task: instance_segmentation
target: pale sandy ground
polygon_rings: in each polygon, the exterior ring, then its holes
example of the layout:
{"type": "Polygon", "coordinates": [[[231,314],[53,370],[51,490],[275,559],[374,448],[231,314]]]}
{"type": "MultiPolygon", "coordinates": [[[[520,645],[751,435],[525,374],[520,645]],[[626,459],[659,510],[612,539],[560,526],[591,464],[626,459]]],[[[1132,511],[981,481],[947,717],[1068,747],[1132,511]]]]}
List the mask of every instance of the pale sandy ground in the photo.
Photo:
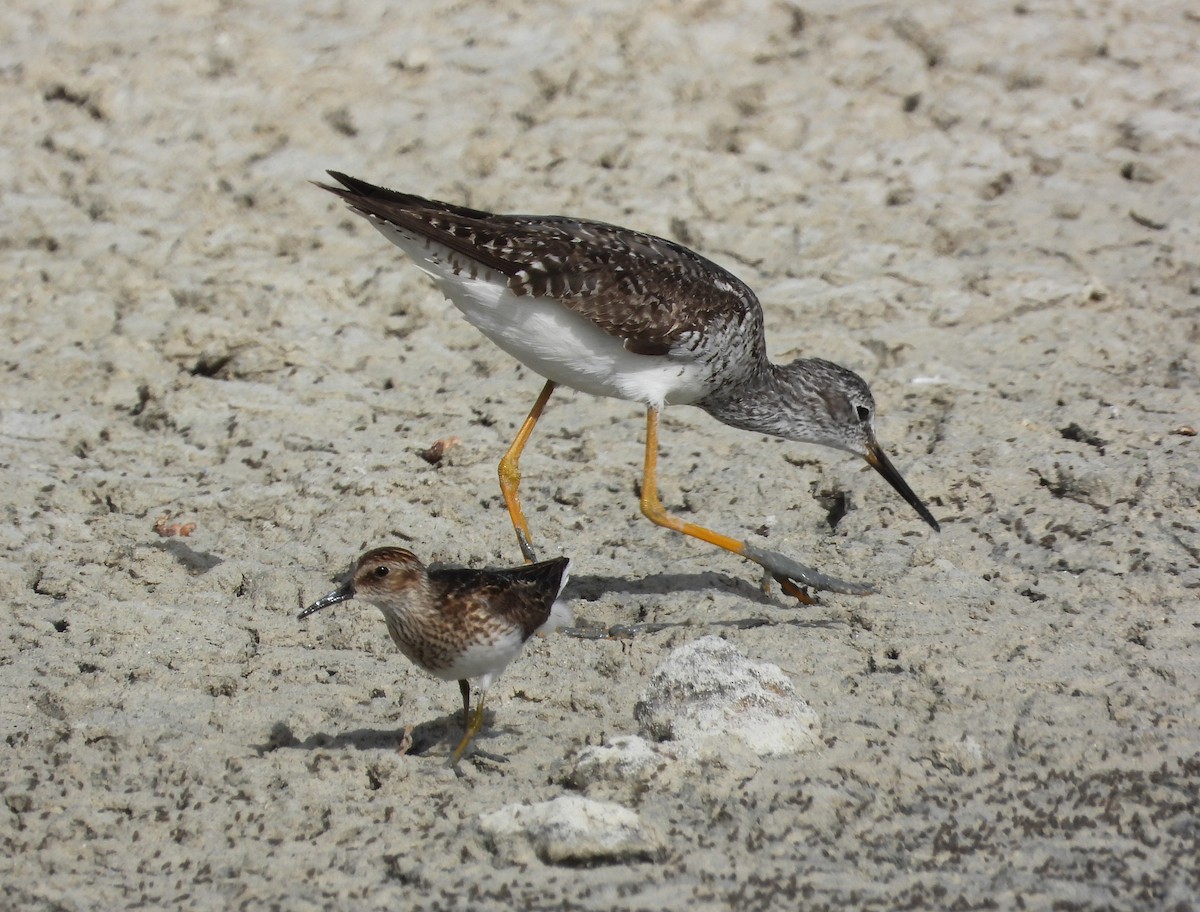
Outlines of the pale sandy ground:
{"type": "Polygon", "coordinates": [[[1,7],[3,334],[0,441],[2,474],[3,904],[24,909],[185,908],[1193,909],[1200,886],[1199,442],[1177,429],[1200,424],[1200,19],[1191,3],[532,3],[428,5],[374,2],[17,3],[1,7]],[[775,357],[818,353],[862,372],[879,400],[881,439],[944,525],[935,536],[879,479],[848,456],[733,431],[685,407],[668,413],[663,432],[664,499],[693,518],[877,587],[880,594],[804,607],[759,593],[752,565],[650,526],[636,511],[642,420],[635,405],[559,394],[524,461],[530,518],[543,551],[575,557],[572,603],[583,622],[677,624],[627,641],[556,637],[536,642],[497,686],[482,749],[457,780],[443,764],[457,734],[457,688],[416,674],[393,650],[373,609],[352,604],[299,624],[294,614],[364,547],[401,541],[429,559],[485,565],[520,559],[494,480],[494,465],[540,382],[473,332],[392,246],[309,183],[328,166],[403,189],[492,208],[587,215],[678,238],[731,267],[761,293],[775,357]],[[661,851],[641,862],[575,867],[515,862],[480,834],[481,815],[573,792],[568,773],[580,747],[636,730],[632,705],[670,649],[715,632],[752,660],[778,663],[822,718],[822,750],[755,762],[737,751],[634,784],[614,778],[585,792],[636,811],[661,837],[661,851]],[[198,526],[189,539],[157,537],[154,519],[165,512],[198,526]],[[462,442],[435,468],[418,451],[451,434],[462,442]],[[839,491],[852,509],[832,532],[824,516],[839,491]],[[414,756],[394,750],[406,725],[414,725],[414,756]]]}

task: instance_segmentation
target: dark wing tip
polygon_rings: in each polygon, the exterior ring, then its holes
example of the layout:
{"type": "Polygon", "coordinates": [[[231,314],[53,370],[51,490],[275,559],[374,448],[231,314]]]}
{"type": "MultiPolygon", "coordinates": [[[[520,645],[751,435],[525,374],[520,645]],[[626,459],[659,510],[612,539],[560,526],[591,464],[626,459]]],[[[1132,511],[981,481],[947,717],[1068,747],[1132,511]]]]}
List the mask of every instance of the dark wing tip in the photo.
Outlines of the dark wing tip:
{"type": "Polygon", "coordinates": [[[562,556],[533,564],[520,569],[520,575],[525,579],[531,582],[555,596],[557,595],[561,587],[563,577],[570,562],[569,557],[562,556]]]}
{"type": "Polygon", "coordinates": [[[340,171],[328,170],[328,174],[344,186],[338,187],[312,180],[316,186],[340,196],[353,207],[367,214],[390,220],[398,213],[409,211],[418,211],[441,214],[469,220],[492,218],[493,214],[485,211],[394,190],[352,177],[340,171]]]}
{"type": "Polygon", "coordinates": [[[344,186],[339,187],[324,183],[320,181],[311,181],[315,186],[345,198],[355,195],[368,195],[389,194],[393,192],[334,170],[327,170],[327,174],[344,186]]]}

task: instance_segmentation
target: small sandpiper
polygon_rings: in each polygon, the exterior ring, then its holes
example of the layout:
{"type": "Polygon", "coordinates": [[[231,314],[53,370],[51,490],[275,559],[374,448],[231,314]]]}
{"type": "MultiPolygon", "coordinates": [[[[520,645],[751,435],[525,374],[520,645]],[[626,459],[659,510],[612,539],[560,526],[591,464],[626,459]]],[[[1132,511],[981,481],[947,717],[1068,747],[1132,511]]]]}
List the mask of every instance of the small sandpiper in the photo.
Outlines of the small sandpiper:
{"type": "Polygon", "coordinates": [[[307,606],[299,615],[301,619],[336,603],[357,598],[375,605],[383,614],[390,636],[402,653],[418,667],[443,680],[458,680],[463,702],[465,733],[449,761],[455,766],[483,724],[483,705],[488,689],[519,654],[529,637],[574,623],[569,606],[557,599],[567,581],[569,560],[564,557],[511,569],[427,569],[412,552],[396,546],[369,550],[358,559],[350,581],[307,606]],[[473,715],[470,709],[471,679],[478,681],[478,696],[473,715]]]}
{"type": "Polygon", "coordinates": [[[656,478],[658,417],[666,404],[691,404],[734,428],[841,449],[866,459],[935,531],[940,526],[878,445],[874,428],[875,404],[867,384],[851,370],[821,359],[803,358],[781,366],[767,358],[762,308],[752,290],[728,271],[677,243],[625,228],[567,217],[495,214],[385,189],[334,171],[328,173],[344,186],[317,185],[339,196],[415,262],[474,326],[496,344],[548,380],[499,466],[500,486],[525,560],[535,561],[532,538],[519,501],[519,457],[554,388],[560,384],[592,394],[637,401],[648,409],[641,510],[652,522],[718,546],[760,564],[792,597],[812,601],[801,586],[852,594],[867,594],[872,588],[826,576],[787,557],[685,521],[667,512],[659,498],[656,478]]]}

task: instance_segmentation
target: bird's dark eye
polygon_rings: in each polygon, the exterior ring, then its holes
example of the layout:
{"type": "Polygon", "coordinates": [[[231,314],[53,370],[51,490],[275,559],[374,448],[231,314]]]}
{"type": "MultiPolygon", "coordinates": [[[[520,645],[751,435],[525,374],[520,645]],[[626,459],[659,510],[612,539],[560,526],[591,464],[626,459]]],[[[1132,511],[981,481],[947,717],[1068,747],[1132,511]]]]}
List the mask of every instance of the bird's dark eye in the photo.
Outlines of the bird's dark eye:
{"type": "Polygon", "coordinates": [[[865,423],[871,419],[871,411],[867,406],[859,405],[856,409],[858,418],[861,422],[865,423]]]}
{"type": "Polygon", "coordinates": [[[383,578],[389,575],[389,568],[385,566],[377,566],[374,571],[374,576],[377,578],[383,578]]]}

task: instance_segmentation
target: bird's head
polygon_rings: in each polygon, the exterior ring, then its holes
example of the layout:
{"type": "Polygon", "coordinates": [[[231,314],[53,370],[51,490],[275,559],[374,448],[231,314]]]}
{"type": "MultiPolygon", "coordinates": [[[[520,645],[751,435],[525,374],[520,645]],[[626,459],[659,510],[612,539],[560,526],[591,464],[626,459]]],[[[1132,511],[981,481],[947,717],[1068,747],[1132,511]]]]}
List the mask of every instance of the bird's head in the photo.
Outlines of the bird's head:
{"type": "Polygon", "coordinates": [[[877,441],[874,424],[875,402],[869,387],[861,377],[844,367],[821,359],[799,359],[775,369],[774,383],[779,392],[778,403],[785,413],[778,436],[831,447],[859,455],[886,480],[917,512],[936,531],[940,526],[928,509],[907,484],[877,441]]]}

